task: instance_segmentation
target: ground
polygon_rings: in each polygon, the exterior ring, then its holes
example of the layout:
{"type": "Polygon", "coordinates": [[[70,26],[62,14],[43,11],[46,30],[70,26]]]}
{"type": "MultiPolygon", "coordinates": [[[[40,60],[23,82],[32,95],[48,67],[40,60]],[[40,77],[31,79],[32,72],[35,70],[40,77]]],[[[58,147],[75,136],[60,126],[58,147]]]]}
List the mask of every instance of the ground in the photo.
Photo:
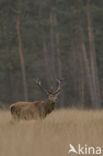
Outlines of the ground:
{"type": "Polygon", "coordinates": [[[70,109],[62,110],[64,109],[56,111],[55,111],[49,115],[43,121],[37,120],[39,121],[26,121],[14,122],[9,111],[0,111],[0,156],[53,156],[75,156],[75,154],[68,154],[69,146],[69,144],[73,144],[76,148],[78,144],[81,144],[81,146],[87,145],[96,147],[97,146],[102,146],[103,148],[103,111],[84,110],[70,109]]]}

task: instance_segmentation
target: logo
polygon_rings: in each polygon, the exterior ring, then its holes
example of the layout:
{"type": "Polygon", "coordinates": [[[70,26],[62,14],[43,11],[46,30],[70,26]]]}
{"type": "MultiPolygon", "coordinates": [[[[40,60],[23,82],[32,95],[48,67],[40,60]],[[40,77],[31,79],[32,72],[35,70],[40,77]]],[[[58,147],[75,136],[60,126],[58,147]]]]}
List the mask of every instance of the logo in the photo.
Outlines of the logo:
{"type": "Polygon", "coordinates": [[[89,146],[85,144],[84,146],[81,146],[79,143],[76,148],[71,144],[70,143],[69,148],[68,154],[74,153],[78,155],[80,154],[84,154],[82,155],[86,154],[95,155],[93,154],[101,155],[102,153],[102,148],[99,146],[95,147],[93,146],[89,146]]]}

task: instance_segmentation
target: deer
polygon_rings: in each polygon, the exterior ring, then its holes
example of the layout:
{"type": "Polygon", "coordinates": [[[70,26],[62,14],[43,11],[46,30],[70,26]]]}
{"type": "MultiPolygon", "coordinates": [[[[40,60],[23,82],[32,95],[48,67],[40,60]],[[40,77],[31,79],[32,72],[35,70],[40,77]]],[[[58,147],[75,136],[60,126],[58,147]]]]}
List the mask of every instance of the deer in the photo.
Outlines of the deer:
{"type": "Polygon", "coordinates": [[[31,102],[17,102],[13,104],[10,105],[10,108],[11,114],[14,120],[32,120],[43,119],[55,109],[56,103],[58,96],[60,93],[62,89],[61,85],[61,81],[60,80],[56,80],[58,81],[58,86],[56,90],[54,91],[49,91],[46,89],[41,85],[41,81],[35,80],[36,84],[38,85],[40,89],[42,89],[47,96],[48,97],[44,100],[42,100],[31,102]]]}

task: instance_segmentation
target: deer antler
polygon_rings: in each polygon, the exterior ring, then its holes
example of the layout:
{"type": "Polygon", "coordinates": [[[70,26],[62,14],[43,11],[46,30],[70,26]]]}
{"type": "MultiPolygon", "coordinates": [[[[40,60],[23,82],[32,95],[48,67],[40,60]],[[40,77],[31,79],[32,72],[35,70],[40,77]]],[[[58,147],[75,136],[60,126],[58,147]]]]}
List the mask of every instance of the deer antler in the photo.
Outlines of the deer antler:
{"type": "Polygon", "coordinates": [[[41,82],[42,81],[36,80],[34,78],[34,81],[39,87],[40,88],[48,95],[49,93],[46,89],[42,87],[41,82]]]}
{"type": "Polygon", "coordinates": [[[61,80],[56,79],[59,85],[58,86],[57,91],[56,89],[55,94],[59,93],[63,88],[63,85],[61,88],[61,80]]]}

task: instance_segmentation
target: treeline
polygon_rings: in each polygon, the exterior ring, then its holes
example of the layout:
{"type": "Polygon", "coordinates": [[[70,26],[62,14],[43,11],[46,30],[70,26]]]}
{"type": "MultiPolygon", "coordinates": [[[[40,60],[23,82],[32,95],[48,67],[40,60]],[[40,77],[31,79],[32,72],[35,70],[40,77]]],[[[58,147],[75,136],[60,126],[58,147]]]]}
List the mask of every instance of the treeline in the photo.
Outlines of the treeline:
{"type": "Polygon", "coordinates": [[[25,0],[8,0],[1,0],[0,3],[0,88],[0,107],[8,107],[11,103],[22,100],[29,101],[27,100],[33,101],[34,100],[41,99],[46,96],[39,90],[32,79],[41,79],[43,86],[49,90],[56,88],[57,84],[56,79],[61,79],[65,85],[58,102],[57,107],[63,107],[74,106],[79,107],[94,108],[94,109],[102,107],[102,97],[103,87],[102,83],[103,79],[103,62],[103,52],[102,54],[103,46],[102,42],[103,40],[103,2],[96,0],[76,0],[78,1],[67,0],[61,1],[63,0],[37,0],[33,1],[25,0]]]}

